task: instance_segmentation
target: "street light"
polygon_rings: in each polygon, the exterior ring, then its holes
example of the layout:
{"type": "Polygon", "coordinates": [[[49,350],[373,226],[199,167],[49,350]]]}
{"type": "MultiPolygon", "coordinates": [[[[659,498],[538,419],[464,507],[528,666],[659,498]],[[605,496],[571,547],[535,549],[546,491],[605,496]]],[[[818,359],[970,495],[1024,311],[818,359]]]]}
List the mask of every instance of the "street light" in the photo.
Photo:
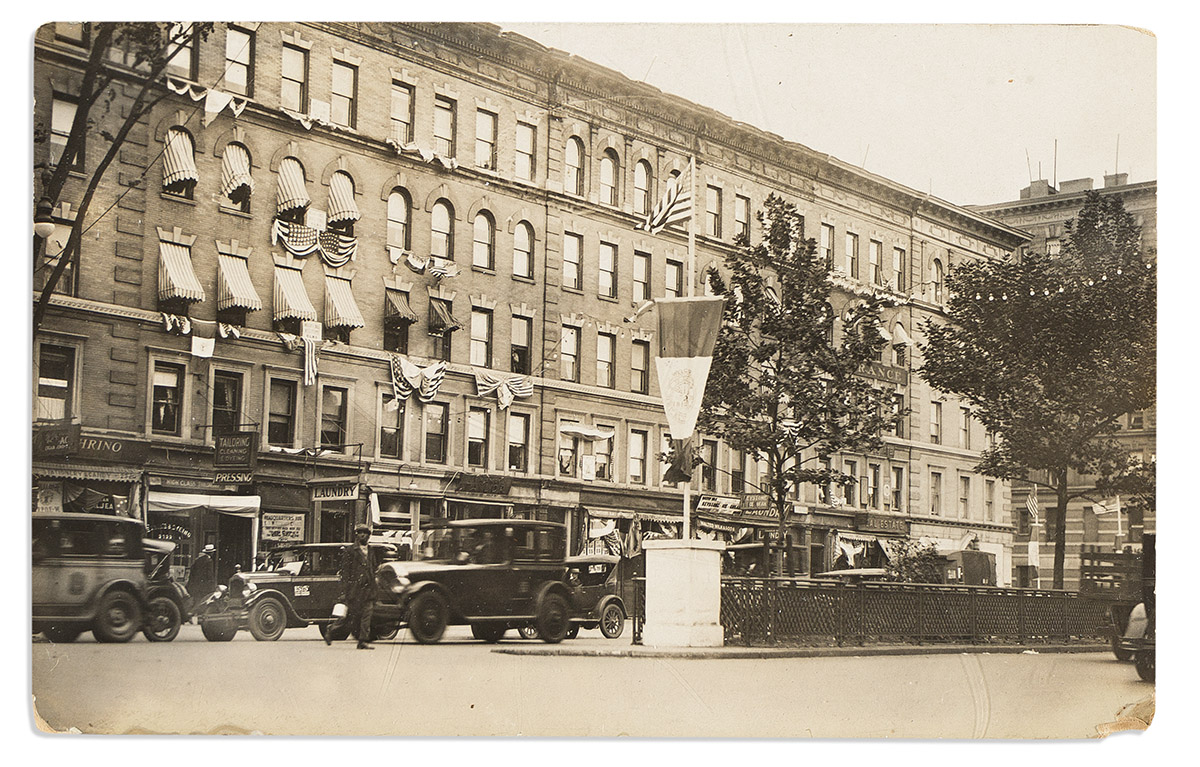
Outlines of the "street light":
{"type": "Polygon", "coordinates": [[[55,232],[56,225],[53,219],[53,206],[51,201],[47,198],[43,197],[38,203],[34,219],[34,234],[41,239],[45,240],[55,232]]]}

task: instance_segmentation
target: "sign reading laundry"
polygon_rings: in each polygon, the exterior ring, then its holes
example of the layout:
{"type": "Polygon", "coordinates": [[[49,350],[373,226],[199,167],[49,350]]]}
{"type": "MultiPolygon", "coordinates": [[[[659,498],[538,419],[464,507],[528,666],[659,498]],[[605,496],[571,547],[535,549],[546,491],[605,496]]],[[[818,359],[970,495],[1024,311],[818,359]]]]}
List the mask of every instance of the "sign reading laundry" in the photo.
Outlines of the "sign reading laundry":
{"type": "Polygon", "coordinates": [[[359,496],[359,485],[355,483],[347,483],[345,484],[328,484],[312,485],[311,490],[311,500],[315,501],[336,500],[357,500],[359,496]]]}
{"type": "Polygon", "coordinates": [[[342,266],[351,260],[356,252],[357,240],[355,236],[335,232],[318,230],[299,223],[283,221],[276,218],[272,228],[272,245],[281,244],[289,252],[298,257],[304,257],[317,252],[328,265],[335,268],[342,266]]]}

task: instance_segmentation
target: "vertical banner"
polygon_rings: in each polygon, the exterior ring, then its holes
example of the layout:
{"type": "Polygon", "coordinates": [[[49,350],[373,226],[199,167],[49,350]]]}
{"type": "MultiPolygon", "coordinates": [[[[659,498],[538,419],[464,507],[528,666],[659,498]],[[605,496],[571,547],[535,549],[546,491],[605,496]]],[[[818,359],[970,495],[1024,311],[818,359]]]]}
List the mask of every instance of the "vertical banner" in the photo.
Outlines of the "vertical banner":
{"type": "Polygon", "coordinates": [[[724,298],[705,296],[655,299],[658,316],[659,355],[657,361],[657,373],[663,405],[673,439],[684,440],[692,436],[700,408],[716,342],[722,319],[724,298]]]}

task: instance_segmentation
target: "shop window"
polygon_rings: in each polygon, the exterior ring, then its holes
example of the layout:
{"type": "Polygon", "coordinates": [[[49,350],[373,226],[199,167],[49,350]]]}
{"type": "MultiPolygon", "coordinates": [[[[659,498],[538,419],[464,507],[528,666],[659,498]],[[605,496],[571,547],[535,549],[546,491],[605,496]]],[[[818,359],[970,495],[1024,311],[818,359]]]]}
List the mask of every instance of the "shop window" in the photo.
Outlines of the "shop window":
{"type": "Polygon", "coordinates": [[[184,375],[183,365],[161,362],[155,362],[153,367],[151,417],[151,429],[153,433],[180,436],[182,427],[182,406],[184,375]]]}
{"type": "Polygon", "coordinates": [[[448,406],[441,403],[426,403],[424,407],[425,455],[425,462],[431,463],[444,464],[447,459],[446,449],[448,424],[447,420],[448,406]]]}
{"type": "Polygon", "coordinates": [[[342,451],[346,448],[347,431],[348,403],[349,393],[346,388],[340,387],[325,386],[322,390],[320,433],[320,446],[324,449],[342,451]]]}
{"type": "Polygon", "coordinates": [[[211,417],[212,433],[214,437],[238,432],[241,427],[241,415],[243,378],[242,374],[225,371],[216,371],[213,378],[212,413],[211,417]]]}
{"type": "Polygon", "coordinates": [[[272,379],[270,383],[268,421],[268,443],[272,445],[291,447],[295,441],[297,402],[297,385],[295,381],[279,379],[272,379]]]}
{"type": "Polygon", "coordinates": [[[39,348],[38,366],[37,370],[38,382],[34,416],[36,420],[60,420],[69,419],[74,416],[75,369],[75,349],[71,347],[43,344],[39,348]]]}
{"type": "Polygon", "coordinates": [[[476,468],[488,468],[490,414],[488,410],[481,408],[469,408],[467,428],[468,432],[467,465],[476,468]]]}

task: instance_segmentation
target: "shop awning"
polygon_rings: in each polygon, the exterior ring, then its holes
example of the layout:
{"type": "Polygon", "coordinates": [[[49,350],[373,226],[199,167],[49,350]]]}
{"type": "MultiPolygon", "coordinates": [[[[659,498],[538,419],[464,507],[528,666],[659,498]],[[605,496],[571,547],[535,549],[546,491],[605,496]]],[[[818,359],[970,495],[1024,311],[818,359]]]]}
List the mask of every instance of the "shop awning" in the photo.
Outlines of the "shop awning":
{"type": "Polygon", "coordinates": [[[163,187],[168,189],[189,181],[194,182],[198,181],[198,175],[195,164],[192,139],[186,132],[176,128],[172,128],[167,132],[163,156],[164,169],[163,176],[163,187]]]}
{"type": "Polygon", "coordinates": [[[193,271],[190,248],[170,242],[160,242],[160,264],[158,286],[158,300],[180,300],[190,302],[204,301],[205,295],[204,291],[193,271]]]}
{"type": "Polygon", "coordinates": [[[463,324],[453,317],[448,306],[443,300],[434,299],[429,302],[430,309],[429,328],[430,335],[442,335],[462,328],[463,324]]]}
{"type": "Polygon", "coordinates": [[[878,329],[879,334],[883,337],[886,342],[891,343],[892,341],[892,335],[890,331],[884,326],[880,325],[878,329]]]}
{"type": "Polygon", "coordinates": [[[327,216],[327,223],[334,224],[349,221],[357,221],[360,217],[360,212],[355,205],[353,183],[349,175],[343,172],[335,172],[330,179],[330,189],[327,216]]]}
{"type": "Polygon", "coordinates": [[[559,432],[564,435],[579,438],[590,441],[598,441],[611,439],[614,435],[613,429],[594,428],[577,423],[562,423],[559,428],[559,432]]]}
{"type": "Polygon", "coordinates": [[[262,303],[251,281],[246,259],[237,256],[218,254],[218,310],[225,310],[231,308],[238,308],[250,311],[259,311],[262,307],[262,303]]]}
{"type": "Polygon", "coordinates": [[[635,516],[642,520],[673,524],[680,524],[682,517],[682,511],[678,514],[671,514],[640,511],[636,512],[631,510],[607,508],[586,507],[587,512],[590,517],[606,519],[633,519],[635,516]]]}
{"type": "Polygon", "coordinates": [[[732,524],[718,522],[703,518],[695,518],[694,520],[697,526],[716,531],[728,533],[735,533],[739,528],[732,524]]]}
{"type": "Polygon", "coordinates": [[[274,311],[274,320],[298,319],[303,320],[317,320],[317,313],[308,297],[303,284],[301,270],[277,266],[275,270],[274,311]]]}
{"type": "Polygon", "coordinates": [[[325,326],[333,328],[360,328],[365,326],[365,321],[356,303],[351,290],[351,281],[344,279],[326,275],[325,318],[325,326]]]}
{"type": "Polygon", "coordinates": [[[403,323],[411,323],[416,322],[418,318],[409,305],[407,294],[391,289],[385,291],[385,309],[384,318],[385,322],[392,326],[403,323]]]}
{"type": "Polygon", "coordinates": [[[446,500],[450,502],[505,508],[512,508],[512,503],[505,501],[501,501],[466,497],[456,496],[447,496],[446,500]]]}
{"type": "Polygon", "coordinates": [[[256,517],[260,507],[260,496],[228,496],[182,493],[173,493],[151,490],[148,494],[148,510],[152,512],[176,513],[195,509],[206,508],[221,513],[246,517],[256,517]]]}
{"type": "Polygon", "coordinates": [[[303,168],[295,158],[287,157],[281,162],[278,175],[277,204],[277,213],[281,215],[293,210],[307,208],[311,201],[306,190],[303,168]]]}
{"type": "Polygon", "coordinates": [[[875,536],[871,535],[856,533],[846,532],[838,530],[837,533],[839,539],[845,541],[861,543],[872,543],[878,540],[875,536]]]}
{"type": "Polygon", "coordinates": [[[908,345],[912,343],[911,339],[907,333],[903,325],[898,323],[894,329],[894,343],[908,345]]]}
{"type": "Polygon", "coordinates": [[[142,472],[140,468],[93,466],[81,466],[66,464],[34,463],[32,467],[32,476],[50,479],[66,479],[123,482],[134,482],[141,480],[142,472]]]}
{"type": "Polygon", "coordinates": [[[250,194],[253,190],[253,180],[251,175],[250,160],[246,149],[238,144],[229,144],[224,151],[222,161],[222,178],[221,193],[232,200],[239,201],[250,194]]]}

